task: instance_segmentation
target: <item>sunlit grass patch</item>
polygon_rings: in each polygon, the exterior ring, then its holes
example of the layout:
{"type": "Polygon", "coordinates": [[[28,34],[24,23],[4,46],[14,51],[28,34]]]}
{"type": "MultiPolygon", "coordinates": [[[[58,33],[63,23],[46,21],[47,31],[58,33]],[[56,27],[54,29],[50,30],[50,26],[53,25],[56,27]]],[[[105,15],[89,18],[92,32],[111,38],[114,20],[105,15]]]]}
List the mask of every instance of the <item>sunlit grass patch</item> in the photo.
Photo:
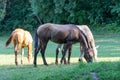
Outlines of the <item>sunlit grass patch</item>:
{"type": "Polygon", "coordinates": [[[99,57],[98,60],[98,62],[111,62],[120,61],[120,57],[99,57]]]}

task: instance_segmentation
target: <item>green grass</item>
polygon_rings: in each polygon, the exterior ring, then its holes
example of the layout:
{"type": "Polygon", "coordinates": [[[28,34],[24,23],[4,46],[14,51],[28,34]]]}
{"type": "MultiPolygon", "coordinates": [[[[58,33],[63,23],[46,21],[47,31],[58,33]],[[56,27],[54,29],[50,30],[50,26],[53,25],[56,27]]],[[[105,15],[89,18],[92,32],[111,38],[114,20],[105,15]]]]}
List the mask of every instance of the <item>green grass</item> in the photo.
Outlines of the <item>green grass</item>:
{"type": "Polygon", "coordinates": [[[11,65],[1,66],[0,69],[0,80],[94,80],[92,75],[90,74],[94,72],[97,76],[99,79],[100,80],[119,80],[120,78],[120,70],[119,72],[120,68],[120,62],[100,62],[98,63],[88,63],[90,64],[84,63],[78,63],[67,65],[56,65],[52,64],[48,66],[40,65],[36,68],[33,67],[33,65],[25,65],[21,66],[21,65],[16,67],[15,65],[11,65]]]}
{"type": "MultiPolygon", "coordinates": [[[[79,44],[74,44],[73,46],[71,58],[71,64],[69,65],[65,65],[61,64],[55,65],[55,51],[57,44],[50,42],[49,43],[46,50],[46,59],[49,65],[50,66],[44,66],[41,58],[41,54],[39,52],[37,63],[38,61],[38,66],[37,68],[33,67],[33,64],[31,63],[29,64],[26,57],[27,55],[26,53],[24,59],[24,63],[22,66],[20,63],[20,53],[18,57],[19,65],[20,66],[15,66],[14,61],[14,57],[13,44],[10,44],[8,48],[5,48],[5,43],[8,38],[8,35],[4,36],[5,35],[0,35],[0,80],[95,80],[93,75],[92,74],[92,73],[96,74],[95,78],[96,77],[100,80],[119,80],[120,78],[120,40],[120,36],[118,35],[94,35],[96,44],[100,46],[98,49],[98,62],[94,63],[89,63],[89,64],[84,61],[83,63],[78,62],[79,54],[80,56],[79,44]]],[[[61,57],[61,52],[59,55],[59,60],[61,57]]],[[[27,50],[25,47],[25,52],[27,52],[27,50]]]]}

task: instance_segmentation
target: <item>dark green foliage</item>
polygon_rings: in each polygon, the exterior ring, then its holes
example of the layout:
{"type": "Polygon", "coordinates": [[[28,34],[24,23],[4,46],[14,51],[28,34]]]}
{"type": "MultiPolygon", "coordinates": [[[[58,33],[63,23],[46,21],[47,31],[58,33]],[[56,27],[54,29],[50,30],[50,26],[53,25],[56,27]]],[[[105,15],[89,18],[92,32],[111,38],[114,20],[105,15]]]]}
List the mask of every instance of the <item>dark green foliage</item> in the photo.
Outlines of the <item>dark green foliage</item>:
{"type": "Polygon", "coordinates": [[[6,13],[6,6],[7,0],[0,0],[0,21],[3,19],[6,13]]]}
{"type": "Polygon", "coordinates": [[[90,21],[87,21],[87,16],[88,18],[87,11],[89,9],[89,5],[85,2],[88,0],[84,1],[64,0],[50,0],[46,1],[42,0],[31,0],[32,6],[33,11],[34,13],[39,15],[45,23],[49,22],[58,23],[71,23],[78,24],[87,23],[90,21]]]}
{"type": "Polygon", "coordinates": [[[46,24],[46,22],[63,23],[67,23],[84,24],[105,24],[114,23],[118,24],[120,22],[119,20],[120,16],[119,11],[120,13],[120,7],[119,9],[120,4],[119,4],[120,2],[115,0],[95,0],[94,2],[94,0],[90,2],[89,0],[78,0],[80,1],[74,0],[61,0],[63,1],[55,0],[50,0],[46,1],[42,0],[32,0],[32,5],[34,5],[33,9],[38,15],[42,17],[43,20],[46,24]]]}
{"type": "Polygon", "coordinates": [[[118,7],[115,7],[119,5],[120,5],[118,1],[114,0],[98,0],[93,2],[92,1],[91,6],[92,6],[90,11],[89,20],[90,18],[90,23],[97,24],[103,24],[116,23],[116,20],[119,20],[116,18],[120,17],[117,15],[119,14],[114,11],[118,11],[118,7]]]}
{"type": "Polygon", "coordinates": [[[7,31],[12,30],[19,27],[20,28],[22,28],[32,30],[34,26],[32,25],[36,24],[36,20],[35,22],[34,17],[32,13],[31,7],[29,1],[30,0],[9,0],[9,3],[6,4],[10,6],[7,6],[6,11],[7,14],[6,14],[5,18],[1,21],[0,30],[0,31],[5,30],[7,31]]]}
{"type": "Polygon", "coordinates": [[[19,27],[23,27],[21,28],[32,30],[40,25],[40,24],[45,23],[56,23],[63,24],[67,23],[80,24],[85,24],[93,26],[99,26],[100,30],[101,29],[104,27],[108,30],[112,31],[113,27],[115,32],[119,32],[120,31],[116,29],[118,28],[114,28],[115,26],[119,27],[120,23],[120,0],[81,0],[0,0],[1,4],[0,2],[0,31],[5,30],[12,30],[19,27]],[[112,26],[108,27],[110,26],[108,25],[114,25],[112,26]]]}

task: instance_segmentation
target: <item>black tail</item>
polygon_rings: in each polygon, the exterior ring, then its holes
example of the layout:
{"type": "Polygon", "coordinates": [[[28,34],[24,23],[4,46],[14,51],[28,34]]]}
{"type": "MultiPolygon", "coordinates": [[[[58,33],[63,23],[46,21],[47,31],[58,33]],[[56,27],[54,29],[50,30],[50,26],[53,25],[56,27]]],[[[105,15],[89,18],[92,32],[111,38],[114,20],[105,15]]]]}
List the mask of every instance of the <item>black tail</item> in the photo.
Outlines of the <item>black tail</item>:
{"type": "Polygon", "coordinates": [[[34,48],[36,49],[38,46],[38,40],[37,29],[35,34],[34,41],[34,48]]]}

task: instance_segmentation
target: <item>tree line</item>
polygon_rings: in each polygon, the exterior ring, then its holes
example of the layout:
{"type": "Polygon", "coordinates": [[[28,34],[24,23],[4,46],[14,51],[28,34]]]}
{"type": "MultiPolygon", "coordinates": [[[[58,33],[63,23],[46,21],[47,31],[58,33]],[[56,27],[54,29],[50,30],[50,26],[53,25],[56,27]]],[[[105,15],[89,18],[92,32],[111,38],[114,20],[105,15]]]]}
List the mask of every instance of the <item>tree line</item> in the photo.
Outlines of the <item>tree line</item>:
{"type": "Polygon", "coordinates": [[[107,29],[118,30],[120,23],[120,0],[0,0],[0,31],[6,30],[7,31],[11,31],[16,28],[20,27],[21,28],[32,30],[40,25],[44,23],[48,23],[65,24],[71,23],[76,24],[85,24],[90,25],[93,27],[99,26],[100,28],[107,27],[107,29]]]}

